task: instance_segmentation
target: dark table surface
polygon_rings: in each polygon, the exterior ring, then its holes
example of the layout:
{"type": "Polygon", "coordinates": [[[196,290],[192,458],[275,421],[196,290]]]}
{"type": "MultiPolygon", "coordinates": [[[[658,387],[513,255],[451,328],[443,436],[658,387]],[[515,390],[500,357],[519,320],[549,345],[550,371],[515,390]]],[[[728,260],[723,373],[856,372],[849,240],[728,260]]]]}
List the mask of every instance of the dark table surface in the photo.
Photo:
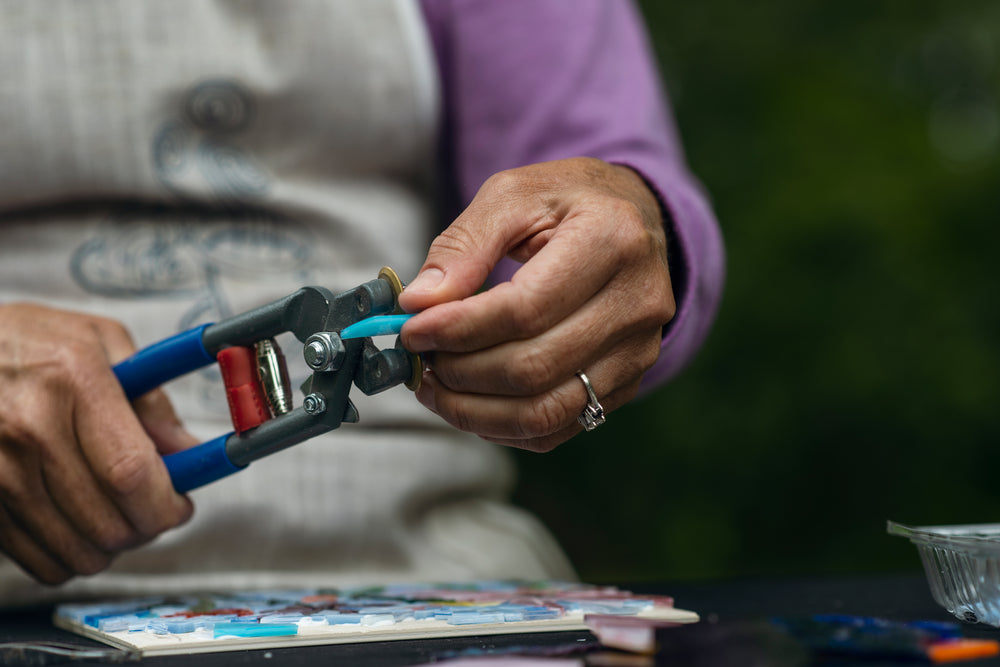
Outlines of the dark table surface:
{"type": "MultiPolygon", "coordinates": [[[[769,653],[747,634],[757,620],[775,617],[793,617],[832,613],[879,617],[896,620],[955,620],[933,601],[922,572],[889,576],[745,579],[718,581],[683,581],[658,585],[622,585],[637,592],[672,594],[677,606],[695,611],[703,618],[695,634],[688,634],[684,652],[679,649],[646,664],[693,665],[783,665],[802,664],[800,655],[793,659],[769,653]]],[[[356,667],[390,667],[430,663],[466,649],[497,650],[512,646],[561,647],[574,644],[592,648],[597,642],[588,632],[420,640],[233,652],[184,656],[148,658],[141,663],[156,667],[217,667],[233,665],[350,665],[356,667]]],[[[0,643],[57,640],[95,649],[104,646],[51,626],[51,608],[39,607],[0,612],[0,643]]],[[[888,660],[824,658],[819,665],[877,665],[908,664],[888,660]]],[[[966,636],[1000,639],[1000,631],[984,625],[962,625],[966,636]]],[[[13,652],[0,653],[0,664],[32,664],[13,652]]],[[[1000,658],[990,658],[962,664],[1000,667],[1000,658]]],[[[49,660],[46,664],[80,664],[49,660]]],[[[811,656],[808,665],[817,661],[811,656]]]]}

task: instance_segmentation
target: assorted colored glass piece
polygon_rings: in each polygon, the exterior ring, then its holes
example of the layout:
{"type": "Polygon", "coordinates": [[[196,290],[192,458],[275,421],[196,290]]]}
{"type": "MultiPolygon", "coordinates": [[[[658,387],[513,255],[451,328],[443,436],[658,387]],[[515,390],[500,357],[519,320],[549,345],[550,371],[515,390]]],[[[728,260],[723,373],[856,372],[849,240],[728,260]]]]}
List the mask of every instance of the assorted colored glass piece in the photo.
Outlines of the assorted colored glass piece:
{"type": "Polygon", "coordinates": [[[203,633],[214,638],[287,636],[331,626],[352,626],[361,631],[404,623],[443,623],[453,626],[526,622],[592,614],[631,616],[655,606],[672,606],[672,598],[636,595],[615,588],[572,583],[488,581],[458,584],[412,584],[338,590],[264,591],[168,599],[146,599],[133,602],[59,606],[57,615],[107,633],[128,633],[141,632],[159,635],[184,635],[203,633]]]}

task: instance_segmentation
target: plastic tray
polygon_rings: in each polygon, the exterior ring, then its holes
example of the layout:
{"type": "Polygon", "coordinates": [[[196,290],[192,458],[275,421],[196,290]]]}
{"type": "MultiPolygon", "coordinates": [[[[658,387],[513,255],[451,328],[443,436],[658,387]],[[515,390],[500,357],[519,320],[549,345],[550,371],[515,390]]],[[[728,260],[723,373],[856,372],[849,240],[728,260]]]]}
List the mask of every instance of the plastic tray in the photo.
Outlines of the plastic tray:
{"type": "Polygon", "coordinates": [[[933,598],[958,619],[972,623],[979,622],[1000,627],[1000,524],[980,524],[912,527],[889,521],[886,528],[890,534],[907,538],[916,545],[928,580],[933,598]]]}

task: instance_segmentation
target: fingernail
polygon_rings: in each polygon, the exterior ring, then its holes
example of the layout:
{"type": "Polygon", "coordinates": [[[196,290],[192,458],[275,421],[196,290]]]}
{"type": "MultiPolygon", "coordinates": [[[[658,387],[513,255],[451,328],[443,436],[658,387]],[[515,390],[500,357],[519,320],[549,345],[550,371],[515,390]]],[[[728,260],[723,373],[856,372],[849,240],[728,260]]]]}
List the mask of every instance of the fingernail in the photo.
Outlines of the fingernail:
{"type": "Polygon", "coordinates": [[[416,293],[419,292],[432,292],[438,287],[444,278],[444,272],[436,268],[428,268],[419,274],[405,289],[406,292],[416,293]]]}

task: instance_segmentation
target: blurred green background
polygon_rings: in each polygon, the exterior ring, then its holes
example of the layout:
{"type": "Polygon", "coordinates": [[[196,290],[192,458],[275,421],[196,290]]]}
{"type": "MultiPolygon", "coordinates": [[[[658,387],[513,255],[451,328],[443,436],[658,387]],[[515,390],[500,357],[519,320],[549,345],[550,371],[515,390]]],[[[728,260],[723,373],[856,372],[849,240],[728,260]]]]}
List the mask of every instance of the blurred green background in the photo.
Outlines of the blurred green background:
{"type": "Polygon", "coordinates": [[[920,569],[914,546],[885,532],[885,520],[930,524],[1000,521],[1000,370],[999,252],[1000,248],[1000,3],[986,1],[802,2],[798,0],[669,2],[650,0],[641,3],[693,169],[709,189],[728,244],[728,282],[717,326],[695,362],[675,382],[611,414],[606,425],[543,456],[519,453],[522,481],[516,498],[550,524],[586,580],[627,582],[751,575],[869,573],[920,569]]]}

